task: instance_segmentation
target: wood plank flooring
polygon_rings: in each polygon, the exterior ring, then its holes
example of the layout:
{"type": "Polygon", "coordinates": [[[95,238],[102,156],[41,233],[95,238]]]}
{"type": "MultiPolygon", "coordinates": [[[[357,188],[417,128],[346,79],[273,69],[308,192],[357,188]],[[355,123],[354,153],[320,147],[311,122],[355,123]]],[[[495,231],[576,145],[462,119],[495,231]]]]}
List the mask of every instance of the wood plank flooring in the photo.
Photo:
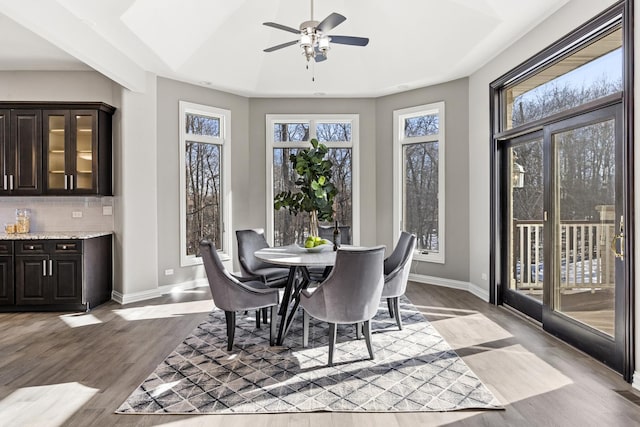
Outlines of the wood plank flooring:
{"type": "Polygon", "coordinates": [[[212,307],[208,289],[201,288],[125,306],[111,302],[98,307],[88,314],[40,313],[0,314],[0,426],[197,426],[308,427],[377,426],[386,427],[409,426],[625,426],[640,425],[640,407],[632,402],[638,395],[620,376],[587,356],[543,332],[536,326],[503,308],[492,306],[463,291],[412,283],[406,294],[434,325],[457,352],[504,404],[505,411],[465,411],[446,413],[371,413],[307,413],[264,415],[189,416],[171,415],[119,415],[112,413],[128,396],[207,314],[212,307]]]}

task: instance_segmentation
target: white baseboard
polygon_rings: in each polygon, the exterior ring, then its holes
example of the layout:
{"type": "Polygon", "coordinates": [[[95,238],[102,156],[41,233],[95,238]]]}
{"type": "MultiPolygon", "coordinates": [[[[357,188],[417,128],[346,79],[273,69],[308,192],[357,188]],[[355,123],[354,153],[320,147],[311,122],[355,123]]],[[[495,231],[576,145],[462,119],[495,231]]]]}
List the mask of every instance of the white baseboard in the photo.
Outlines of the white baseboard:
{"type": "Polygon", "coordinates": [[[632,387],[633,388],[640,391],[640,372],[636,370],[633,374],[632,387]]]}
{"type": "Polygon", "coordinates": [[[409,276],[409,280],[420,283],[429,284],[451,288],[464,290],[467,291],[486,302],[489,302],[490,297],[488,289],[485,289],[473,283],[437,277],[411,273],[409,276]]]}
{"type": "MultiPolygon", "coordinates": [[[[131,293],[123,294],[117,291],[112,291],[112,300],[123,305],[150,299],[156,298],[169,293],[204,286],[208,286],[207,278],[202,278],[177,284],[161,286],[155,289],[131,293]]],[[[429,276],[410,273],[409,280],[420,283],[431,284],[451,288],[464,290],[487,302],[489,301],[489,291],[477,285],[470,282],[460,281],[432,276],[429,276]]]]}
{"type": "Polygon", "coordinates": [[[207,278],[202,278],[177,284],[161,286],[155,289],[131,293],[123,294],[117,291],[112,291],[112,300],[123,305],[159,297],[166,294],[173,292],[185,290],[203,286],[208,286],[207,278]]]}

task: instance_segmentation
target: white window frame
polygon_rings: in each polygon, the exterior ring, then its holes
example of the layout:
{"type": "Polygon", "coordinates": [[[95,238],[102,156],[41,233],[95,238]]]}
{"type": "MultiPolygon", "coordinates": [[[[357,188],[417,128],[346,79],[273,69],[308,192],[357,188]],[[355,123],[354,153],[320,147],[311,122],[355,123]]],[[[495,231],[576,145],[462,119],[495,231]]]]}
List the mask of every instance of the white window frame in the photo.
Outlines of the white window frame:
{"type": "Polygon", "coordinates": [[[210,106],[192,103],[184,101],[179,101],[179,115],[180,143],[179,152],[180,170],[179,174],[180,196],[180,265],[184,267],[202,264],[202,258],[194,255],[187,255],[186,250],[186,168],[185,164],[186,158],[185,153],[187,140],[196,142],[214,144],[222,146],[222,158],[221,162],[222,172],[221,198],[222,202],[222,246],[219,250],[221,261],[228,261],[232,259],[232,245],[231,234],[226,230],[231,230],[231,177],[230,173],[231,147],[231,111],[210,106]],[[220,137],[214,137],[206,135],[200,135],[186,134],[186,114],[192,114],[216,118],[220,120],[220,137]]]}
{"type": "Polygon", "coordinates": [[[438,244],[439,248],[437,253],[425,253],[417,248],[414,254],[414,260],[444,264],[445,260],[445,172],[445,102],[437,102],[403,109],[395,110],[393,114],[393,199],[393,230],[394,242],[397,241],[403,228],[403,212],[405,187],[404,180],[405,175],[403,157],[403,146],[411,144],[438,141],[438,244]],[[432,135],[412,137],[406,137],[404,131],[404,121],[410,118],[438,114],[438,133],[432,135]]]}
{"type": "Polygon", "coordinates": [[[337,142],[331,141],[321,142],[329,148],[352,148],[352,225],[351,236],[353,245],[360,245],[360,184],[359,161],[359,114],[266,114],[266,225],[265,236],[270,244],[273,244],[274,228],[274,212],[273,201],[274,197],[273,184],[273,148],[309,148],[311,139],[316,138],[316,124],[323,123],[351,123],[351,141],[343,141],[337,142]],[[274,141],[274,127],[275,123],[309,123],[309,141],[296,141],[278,142],[274,141]]]}

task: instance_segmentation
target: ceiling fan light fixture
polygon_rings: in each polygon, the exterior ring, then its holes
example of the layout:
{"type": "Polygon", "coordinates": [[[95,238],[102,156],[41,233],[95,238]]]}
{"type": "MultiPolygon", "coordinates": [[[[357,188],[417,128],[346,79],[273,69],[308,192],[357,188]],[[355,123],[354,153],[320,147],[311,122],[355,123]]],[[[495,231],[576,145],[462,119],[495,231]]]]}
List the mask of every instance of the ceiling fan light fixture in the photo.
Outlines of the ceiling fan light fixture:
{"type": "Polygon", "coordinates": [[[307,34],[301,34],[300,39],[300,47],[301,47],[306,50],[306,48],[311,47],[312,45],[312,37],[307,34]]]}
{"type": "Polygon", "coordinates": [[[329,42],[330,40],[328,36],[324,35],[323,35],[319,38],[318,43],[318,49],[324,53],[330,49],[330,45],[329,42]]]}

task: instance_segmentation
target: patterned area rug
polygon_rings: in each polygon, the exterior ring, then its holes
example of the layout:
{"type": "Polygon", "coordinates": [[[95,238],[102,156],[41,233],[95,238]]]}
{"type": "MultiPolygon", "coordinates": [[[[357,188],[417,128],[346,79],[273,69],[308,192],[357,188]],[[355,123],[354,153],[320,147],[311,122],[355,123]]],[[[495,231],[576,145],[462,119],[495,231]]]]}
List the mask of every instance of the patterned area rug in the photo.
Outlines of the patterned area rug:
{"type": "Polygon", "coordinates": [[[327,367],[328,325],[311,319],[309,348],[302,348],[302,320],[300,311],[282,347],[269,347],[269,326],[256,329],[254,318],[239,315],[233,351],[227,353],[224,313],[216,308],[156,369],[115,412],[129,414],[169,413],[173,414],[234,413],[269,413],[327,411],[388,412],[447,411],[467,409],[502,409],[501,404],[408,299],[403,298],[401,304],[404,327],[400,332],[386,310],[386,302],[382,304],[372,324],[372,338],[375,360],[369,360],[364,339],[356,340],[354,326],[339,325],[333,367],[327,367]]]}

